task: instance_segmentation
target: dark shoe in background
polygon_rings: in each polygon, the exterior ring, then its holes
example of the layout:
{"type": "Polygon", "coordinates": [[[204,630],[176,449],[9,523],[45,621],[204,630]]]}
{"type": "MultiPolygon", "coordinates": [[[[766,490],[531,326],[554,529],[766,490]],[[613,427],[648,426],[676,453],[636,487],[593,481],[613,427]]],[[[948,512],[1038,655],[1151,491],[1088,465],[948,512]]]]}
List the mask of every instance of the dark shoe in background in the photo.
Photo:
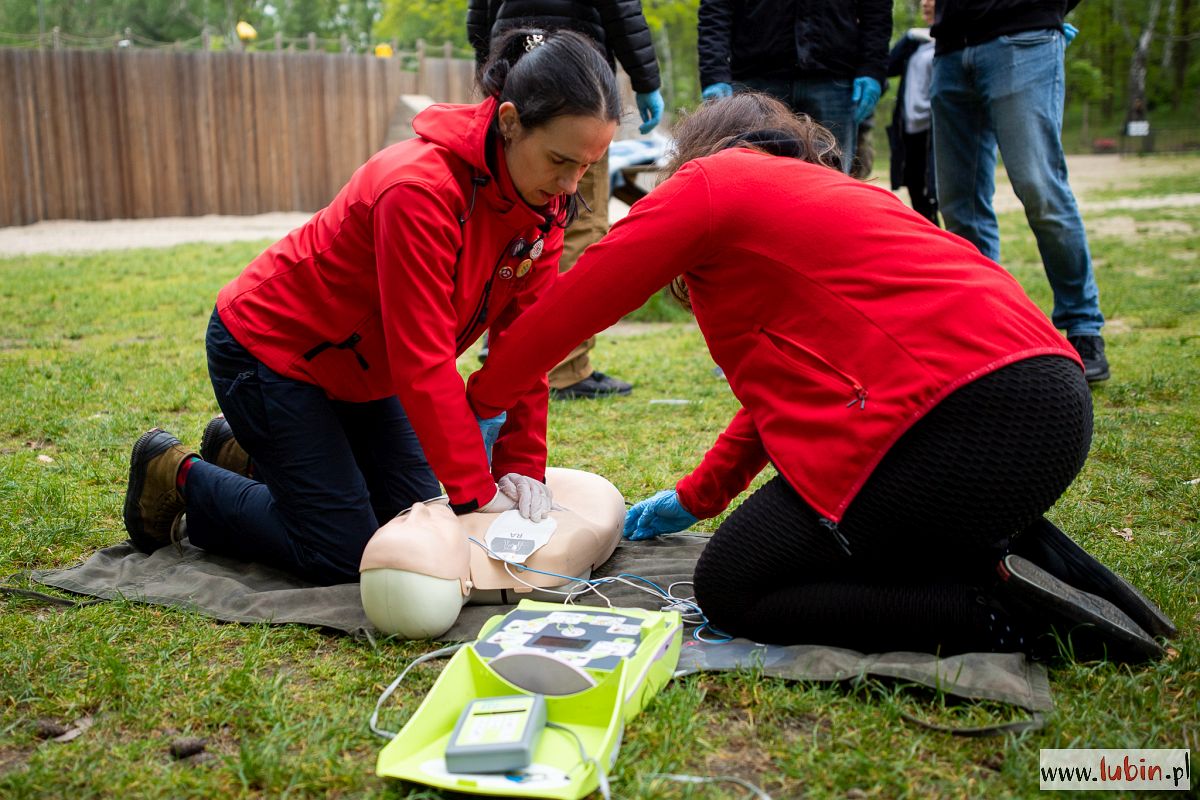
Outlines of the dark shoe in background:
{"type": "Polygon", "coordinates": [[[1102,598],[1065,583],[1031,562],[1017,555],[1008,555],[996,566],[1000,578],[995,595],[1029,630],[1056,634],[1069,649],[1069,655],[1077,661],[1105,659],[1117,663],[1137,663],[1161,658],[1165,651],[1155,640],[1115,605],[1102,598]]]}
{"type": "Polygon", "coordinates": [[[1085,370],[1085,379],[1090,383],[1105,381],[1110,378],[1110,369],[1105,354],[1105,344],[1103,338],[1098,335],[1079,335],[1067,338],[1082,359],[1085,370]]]}
{"type": "Polygon", "coordinates": [[[594,371],[591,375],[581,381],[563,388],[550,390],[551,397],[558,400],[596,398],[609,396],[630,394],[633,388],[632,384],[613,378],[598,371],[594,371]]]}
{"type": "Polygon", "coordinates": [[[134,446],[131,455],[129,479],[123,514],[126,529],[134,545],[143,552],[150,553],[179,539],[185,502],[176,485],[176,476],[184,460],[195,455],[184,448],[178,439],[161,429],[155,428],[142,435],[134,446]]]}
{"type": "Polygon", "coordinates": [[[253,466],[251,458],[236,440],[231,429],[223,415],[219,415],[211,420],[206,426],[202,438],[200,453],[202,460],[226,470],[249,478],[253,477],[253,466]]]}

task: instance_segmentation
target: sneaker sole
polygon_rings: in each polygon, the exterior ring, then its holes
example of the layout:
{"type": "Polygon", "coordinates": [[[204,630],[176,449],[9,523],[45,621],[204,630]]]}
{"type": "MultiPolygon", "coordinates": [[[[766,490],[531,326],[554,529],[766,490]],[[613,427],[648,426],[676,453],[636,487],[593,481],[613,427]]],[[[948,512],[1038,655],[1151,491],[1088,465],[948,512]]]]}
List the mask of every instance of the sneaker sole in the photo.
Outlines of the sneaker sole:
{"type": "Polygon", "coordinates": [[[1161,609],[1128,581],[1103,565],[1054,524],[1044,520],[1039,529],[1027,532],[1013,547],[1014,554],[1031,561],[1060,580],[1080,588],[1113,603],[1141,628],[1153,636],[1172,638],[1177,634],[1177,628],[1161,609]]]}
{"type": "Polygon", "coordinates": [[[1121,610],[1107,600],[1069,585],[1022,557],[1009,554],[999,566],[1006,593],[1013,595],[1013,600],[1044,620],[1048,610],[1051,624],[1062,622],[1070,635],[1079,626],[1087,626],[1091,629],[1080,640],[1083,657],[1094,654],[1088,645],[1095,645],[1095,655],[1114,661],[1143,661],[1161,658],[1164,649],[1121,610]]]}
{"type": "Polygon", "coordinates": [[[141,435],[131,451],[128,487],[123,508],[123,520],[128,534],[136,547],[144,552],[151,552],[162,544],[157,542],[147,542],[144,532],[144,526],[138,500],[144,488],[145,478],[145,471],[138,468],[146,462],[168,449],[171,445],[169,440],[165,446],[152,448],[149,443],[160,433],[166,433],[161,428],[154,428],[141,435]]]}
{"type": "Polygon", "coordinates": [[[1064,533],[1056,528],[1045,539],[1047,545],[1058,552],[1065,561],[1079,563],[1093,575],[1089,576],[1100,585],[1106,597],[1142,628],[1152,635],[1173,638],[1178,632],[1174,624],[1158,606],[1133,585],[1101,564],[1064,533]]]}

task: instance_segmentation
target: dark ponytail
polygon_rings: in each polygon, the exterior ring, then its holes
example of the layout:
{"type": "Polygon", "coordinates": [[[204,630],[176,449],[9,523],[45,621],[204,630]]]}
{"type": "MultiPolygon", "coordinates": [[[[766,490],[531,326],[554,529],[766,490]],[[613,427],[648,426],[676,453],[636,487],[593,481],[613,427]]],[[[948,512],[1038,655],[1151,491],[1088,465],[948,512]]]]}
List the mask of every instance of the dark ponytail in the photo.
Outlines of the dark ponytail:
{"type": "Polygon", "coordinates": [[[556,117],[574,115],[617,121],[620,115],[620,100],[615,76],[605,57],[590,39],[568,30],[545,31],[540,29],[518,28],[499,34],[493,41],[488,59],[480,72],[478,82],[484,95],[497,98],[498,103],[511,102],[516,107],[522,127],[531,130],[544,125],[556,117]]]}

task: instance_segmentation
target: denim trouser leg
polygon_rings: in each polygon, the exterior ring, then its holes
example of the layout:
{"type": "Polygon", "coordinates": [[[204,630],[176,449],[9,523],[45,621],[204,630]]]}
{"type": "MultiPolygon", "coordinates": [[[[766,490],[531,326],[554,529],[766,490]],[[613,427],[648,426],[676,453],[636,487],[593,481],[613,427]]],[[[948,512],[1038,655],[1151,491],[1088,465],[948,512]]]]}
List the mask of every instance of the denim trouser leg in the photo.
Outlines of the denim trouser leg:
{"type": "Polygon", "coordinates": [[[230,335],[214,314],[207,338],[210,375],[220,405],[238,441],[254,459],[257,482],[200,462],[192,467],[185,490],[189,537],[193,544],[216,553],[279,567],[318,583],[356,581],[362,550],[380,523],[412,503],[438,495],[439,489],[405,414],[395,398],[359,404],[332,402],[320,388],[277,375],[248,354],[230,335]]]}
{"type": "Polygon", "coordinates": [[[931,103],[933,111],[934,161],[938,202],[947,230],[969,240],[988,258],[999,262],[1000,254],[999,228],[992,204],[995,187],[996,143],[987,105],[974,88],[975,69],[968,59],[973,47],[935,58],[931,103]]]}
{"type": "MultiPolygon", "coordinates": [[[[971,174],[962,154],[971,144],[958,138],[962,129],[978,118],[979,106],[987,112],[982,120],[994,135],[1014,189],[1022,203],[1037,243],[1054,297],[1053,323],[1070,336],[1099,334],[1104,323],[1085,230],[1068,178],[1061,142],[1063,99],[1063,41],[1060,31],[1049,29],[1014,34],[935,59],[933,103],[939,198],[949,229],[976,243],[984,254],[998,259],[998,237],[995,254],[989,252],[995,217],[991,210],[992,187],[981,184],[963,187],[971,174]],[[976,207],[986,202],[991,231],[975,222],[965,197],[974,190],[976,207]],[[943,185],[959,203],[952,212],[947,206],[943,185]],[[943,156],[952,160],[949,165],[942,163],[943,156]]],[[[993,149],[982,136],[979,143],[993,149]]],[[[988,159],[977,153],[981,164],[988,159]]]]}
{"type": "Polygon", "coordinates": [[[855,120],[855,107],[852,101],[853,83],[851,79],[807,79],[758,78],[745,81],[745,87],[771,95],[790,106],[794,112],[806,114],[832,132],[842,153],[842,170],[848,173],[854,158],[857,141],[857,124],[855,120]]]}

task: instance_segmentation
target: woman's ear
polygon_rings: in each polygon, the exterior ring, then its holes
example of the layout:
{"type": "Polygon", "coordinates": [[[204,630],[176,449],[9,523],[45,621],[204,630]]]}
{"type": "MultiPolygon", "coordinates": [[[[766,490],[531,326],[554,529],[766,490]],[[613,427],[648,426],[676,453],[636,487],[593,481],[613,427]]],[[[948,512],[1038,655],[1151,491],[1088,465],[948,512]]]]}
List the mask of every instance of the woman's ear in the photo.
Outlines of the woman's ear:
{"type": "Polygon", "coordinates": [[[503,138],[507,141],[519,138],[522,130],[519,115],[515,106],[511,101],[506,101],[501,103],[498,109],[498,127],[503,138]]]}

